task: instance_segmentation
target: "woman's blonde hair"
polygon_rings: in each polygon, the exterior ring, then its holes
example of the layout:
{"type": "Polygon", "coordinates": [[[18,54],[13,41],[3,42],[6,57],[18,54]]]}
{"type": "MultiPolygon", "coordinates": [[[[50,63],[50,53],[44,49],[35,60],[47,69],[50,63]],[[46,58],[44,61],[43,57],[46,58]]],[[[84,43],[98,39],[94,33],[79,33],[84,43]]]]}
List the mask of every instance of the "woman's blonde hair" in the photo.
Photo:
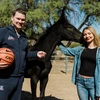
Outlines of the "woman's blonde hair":
{"type": "MultiPolygon", "coordinates": [[[[100,42],[99,35],[98,37],[96,30],[91,26],[86,27],[84,28],[82,34],[85,30],[89,30],[94,36],[94,44],[99,47],[100,46],[100,42]]],[[[84,40],[84,38],[83,41],[83,45],[86,46],[87,46],[87,44],[84,40]]],[[[83,34],[82,35],[82,39],[83,38],[83,34]]]]}

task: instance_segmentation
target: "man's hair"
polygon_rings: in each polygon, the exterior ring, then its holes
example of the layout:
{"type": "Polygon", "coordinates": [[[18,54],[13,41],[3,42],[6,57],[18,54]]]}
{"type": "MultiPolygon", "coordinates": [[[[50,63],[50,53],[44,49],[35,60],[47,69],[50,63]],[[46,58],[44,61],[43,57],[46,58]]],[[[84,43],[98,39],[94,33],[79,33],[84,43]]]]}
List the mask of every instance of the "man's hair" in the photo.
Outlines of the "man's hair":
{"type": "Polygon", "coordinates": [[[12,16],[14,16],[16,13],[17,12],[24,14],[26,17],[26,11],[22,8],[18,8],[16,9],[12,12],[12,16]]]}

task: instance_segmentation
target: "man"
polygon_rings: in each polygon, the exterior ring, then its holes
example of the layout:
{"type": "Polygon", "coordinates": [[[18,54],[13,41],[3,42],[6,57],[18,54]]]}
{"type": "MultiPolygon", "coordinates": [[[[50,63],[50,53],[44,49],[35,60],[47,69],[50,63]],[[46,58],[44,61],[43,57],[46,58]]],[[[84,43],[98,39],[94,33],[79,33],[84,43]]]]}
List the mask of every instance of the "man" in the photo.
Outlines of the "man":
{"type": "Polygon", "coordinates": [[[12,50],[15,56],[15,60],[13,64],[11,66],[4,69],[0,69],[0,100],[20,100],[21,96],[21,91],[24,78],[24,74],[26,62],[27,57],[28,58],[35,58],[33,57],[41,58],[45,57],[46,53],[43,51],[36,51],[32,52],[27,50],[27,45],[28,45],[25,33],[22,30],[23,27],[25,23],[26,17],[26,13],[23,9],[19,8],[17,9],[13,12],[11,17],[12,25],[7,26],[0,29],[0,48],[4,47],[8,48],[12,50]]]}

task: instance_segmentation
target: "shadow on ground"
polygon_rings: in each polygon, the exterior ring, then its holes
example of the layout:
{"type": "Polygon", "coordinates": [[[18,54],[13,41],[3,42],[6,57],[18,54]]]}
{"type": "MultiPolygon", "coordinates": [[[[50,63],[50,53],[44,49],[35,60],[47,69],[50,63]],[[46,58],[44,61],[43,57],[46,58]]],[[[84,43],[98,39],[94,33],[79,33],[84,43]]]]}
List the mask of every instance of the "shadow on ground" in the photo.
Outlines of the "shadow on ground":
{"type": "MultiPolygon", "coordinates": [[[[32,94],[31,93],[26,91],[22,91],[22,93],[21,100],[32,100],[31,96],[32,98],[32,94]]],[[[50,96],[46,96],[45,99],[46,100],[63,100],[65,99],[60,99],[52,96],[51,94],[50,96]]],[[[39,98],[36,99],[39,100],[39,98]]]]}

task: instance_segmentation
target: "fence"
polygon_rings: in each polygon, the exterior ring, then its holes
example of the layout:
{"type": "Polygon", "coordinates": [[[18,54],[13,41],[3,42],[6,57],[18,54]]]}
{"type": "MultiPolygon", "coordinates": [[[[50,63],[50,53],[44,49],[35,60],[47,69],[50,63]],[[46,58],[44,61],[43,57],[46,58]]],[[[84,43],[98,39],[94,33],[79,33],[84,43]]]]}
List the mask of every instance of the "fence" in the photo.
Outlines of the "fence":
{"type": "Polygon", "coordinates": [[[52,64],[53,66],[52,71],[55,72],[62,71],[60,72],[67,73],[67,71],[72,70],[73,64],[73,57],[69,56],[71,57],[67,56],[64,55],[64,53],[63,55],[61,51],[54,51],[52,57],[52,64]]]}

